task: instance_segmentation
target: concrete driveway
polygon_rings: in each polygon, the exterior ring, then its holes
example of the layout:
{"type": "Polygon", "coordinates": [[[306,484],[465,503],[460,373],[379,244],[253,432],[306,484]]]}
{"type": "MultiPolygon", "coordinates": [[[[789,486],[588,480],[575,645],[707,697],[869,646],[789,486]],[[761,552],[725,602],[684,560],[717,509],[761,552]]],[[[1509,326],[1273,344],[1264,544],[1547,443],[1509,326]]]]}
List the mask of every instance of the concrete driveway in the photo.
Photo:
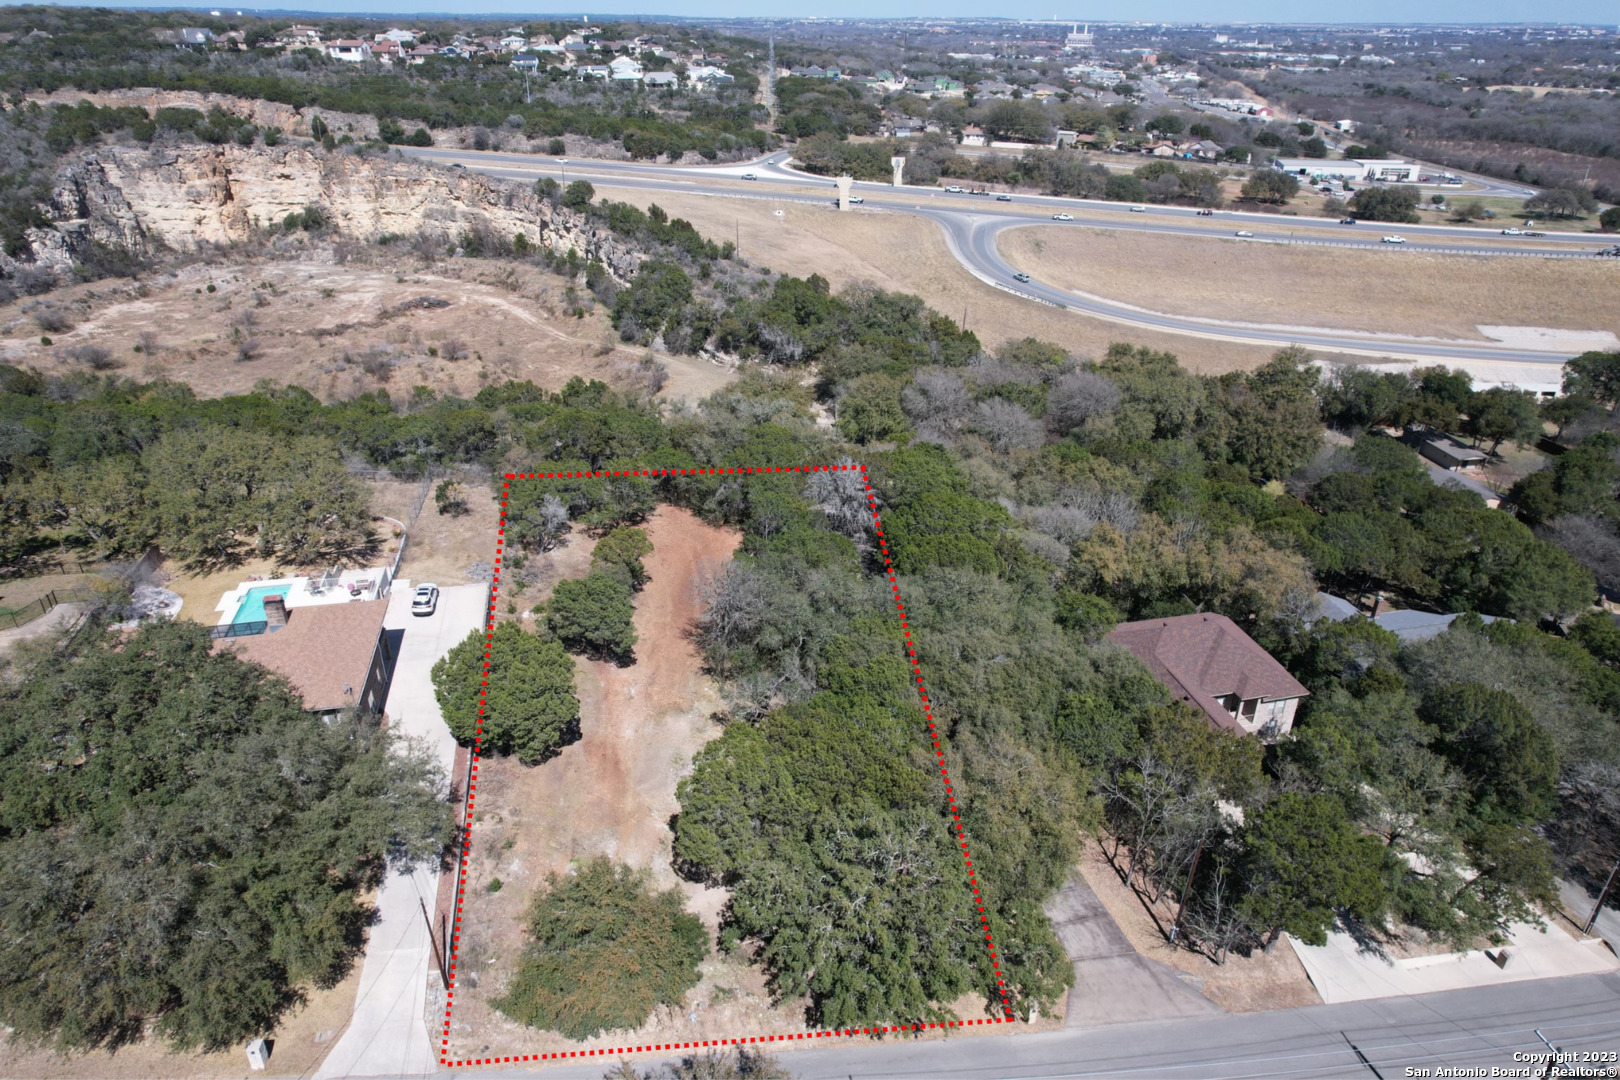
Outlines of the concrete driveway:
{"type": "Polygon", "coordinates": [[[1072,1028],[1094,1027],[1108,1024],[1222,1015],[1225,1011],[1183,981],[1172,967],[1142,956],[1132,946],[1087,882],[1077,874],[1045,907],[1055,931],[1073,965],[1076,985],[1069,991],[1065,1027],[1072,1028]]]}
{"type": "MultiPolygon", "coordinates": [[[[390,872],[377,897],[378,919],[370,929],[354,1016],[315,1074],[316,1080],[373,1076],[424,1077],[438,1071],[437,1058],[424,1015],[434,955],[421,905],[434,910],[439,876],[436,865],[390,872]]],[[[417,618],[410,613],[411,583],[399,580],[394,586],[384,624],[385,630],[399,632],[393,678],[385,707],[392,729],[427,745],[449,776],[457,747],[441,715],[431,684],[432,665],[483,623],[488,605],[487,584],[444,587],[435,615],[417,618]]]]}
{"type": "Polygon", "coordinates": [[[1391,959],[1363,951],[1352,936],[1338,931],[1329,932],[1326,946],[1308,946],[1289,936],[1289,941],[1323,1000],[1328,1004],[1404,995],[1414,995],[1504,983],[1588,974],[1612,974],[1620,970],[1620,962],[1601,939],[1578,940],[1549,919],[1544,930],[1523,922],[1510,925],[1507,944],[1501,950],[1477,950],[1401,959],[1391,959]]]}

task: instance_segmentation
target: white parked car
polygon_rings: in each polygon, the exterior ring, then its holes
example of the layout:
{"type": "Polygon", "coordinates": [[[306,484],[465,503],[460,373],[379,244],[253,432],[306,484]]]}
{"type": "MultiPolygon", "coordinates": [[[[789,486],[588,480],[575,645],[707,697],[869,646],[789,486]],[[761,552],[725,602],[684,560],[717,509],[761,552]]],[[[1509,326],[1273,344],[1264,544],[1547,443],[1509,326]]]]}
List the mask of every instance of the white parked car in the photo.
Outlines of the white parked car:
{"type": "Polygon", "coordinates": [[[1403,244],[1406,242],[1403,236],[1397,235],[1387,235],[1381,238],[1381,242],[1387,244],[1403,244]]]}
{"type": "Polygon", "coordinates": [[[1145,213],[1147,208],[1142,205],[1134,205],[1129,208],[1131,213],[1145,213]]]}
{"type": "Polygon", "coordinates": [[[411,607],[412,614],[418,616],[430,615],[434,614],[439,596],[439,589],[435,584],[426,583],[416,586],[413,592],[411,607]]]}
{"type": "Polygon", "coordinates": [[[1064,221],[1071,221],[1075,220],[1072,214],[1066,213],[1060,213],[1053,215],[1053,220],[1064,221]]]}

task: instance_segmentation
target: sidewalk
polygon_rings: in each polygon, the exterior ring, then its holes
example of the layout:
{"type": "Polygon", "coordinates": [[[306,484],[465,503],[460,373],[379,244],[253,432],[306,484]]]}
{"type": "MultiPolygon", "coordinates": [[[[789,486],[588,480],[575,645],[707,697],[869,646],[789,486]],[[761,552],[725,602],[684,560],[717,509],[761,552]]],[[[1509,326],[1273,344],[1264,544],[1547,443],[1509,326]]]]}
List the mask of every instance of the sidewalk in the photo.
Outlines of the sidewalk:
{"type": "Polygon", "coordinates": [[[1355,940],[1343,932],[1329,932],[1326,946],[1306,946],[1288,935],[1288,940],[1326,1004],[1395,996],[1421,994],[1530,980],[1584,974],[1601,974],[1620,970],[1620,962],[1599,939],[1578,940],[1549,919],[1545,932],[1525,922],[1512,924],[1507,945],[1501,950],[1479,950],[1394,960],[1361,951],[1355,940]],[[1506,953],[1506,961],[1500,968],[1493,958],[1506,953]]]}
{"type": "MultiPolygon", "coordinates": [[[[377,895],[378,920],[370,929],[354,1015],[343,1034],[314,1075],[316,1080],[336,1080],[348,1077],[414,1077],[437,1073],[437,1056],[424,1016],[433,963],[433,951],[421,904],[431,912],[436,908],[439,876],[436,866],[390,872],[377,895]]],[[[431,681],[431,666],[483,622],[488,603],[487,584],[444,587],[434,616],[417,618],[410,613],[410,582],[395,582],[384,623],[385,631],[403,631],[386,706],[392,730],[423,741],[450,775],[457,747],[438,708],[431,681]]]]}

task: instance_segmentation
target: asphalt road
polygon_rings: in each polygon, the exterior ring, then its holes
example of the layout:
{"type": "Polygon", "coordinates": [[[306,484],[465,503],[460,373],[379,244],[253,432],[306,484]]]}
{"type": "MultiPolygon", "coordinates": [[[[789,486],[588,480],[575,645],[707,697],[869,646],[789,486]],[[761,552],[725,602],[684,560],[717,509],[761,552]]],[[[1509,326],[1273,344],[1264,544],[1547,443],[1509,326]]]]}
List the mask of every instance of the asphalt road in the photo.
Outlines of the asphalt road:
{"type": "MultiPolygon", "coordinates": [[[[1220,1080],[1336,1077],[1393,1080],[1410,1068],[1467,1067],[1530,1068],[1523,1076],[1542,1076],[1548,1051],[1537,1030],[1561,1052],[1620,1051],[1620,974],[1534,981],[1429,995],[1259,1013],[1030,1034],[963,1036],[928,1042],[867,1042],[780,1053],[779,1062],[801,1080],[1050,1080],[1089,1077],[1124,1077],[1133,1080],[1220,1080]]],[[[535,1076],[558,1080],[601,1077],[615,1061],[599,1057],[589,1063],[545,1069],[456,1069],[457,1076],[535,1076]]],[[[635,1057],[638,1067],[651,1067],[656,1055],[635,1057]]]]}
{"type": "MultiPolygon", "coordinates": [[[[937,222],[960,263],[983,282],[1023,298],[1119,323],[1166,332],[1269,346],[1298,344],[1318,350],[1385,359],[1523,365],[1562,365],[1570,353],[1507,347],[1487,342],[1464,342],[1337,330],[1256,325],[1230,319],[1178,316],[1137,308],[1119,301],[1071,292],[1037,280],[1020,284],[996,247],[995,236],[1006,229],[1034,225],[1111,229],[1208,238],[1233,237],[1238,230],[1254,234],[1242,242],[1381,251],[1394,259],[1416,250],[1482,257],[1593,257],[1606,238],[1566,234],[1512,240],[1471,228],[1441,225],[1336,224],[1326,220],[1281,218],[1276,215],[1226,210],[1204,218],[1190,208],[1148,205],[1136,212],[1122,203],[1020,194],[1009,202],[936,188],[856,182],[865,208],[915,214],[937,222]],[[1057,212],[1074,214],[1076,221],[1059,223],[1051,218],[1057,212]],[[1403,235],[1405,244],[1383,244],[1381,236],[1403,235]]],[[[833,181],[788,168],[786,151],[753,162],[695,167],[593,159],[560,159],[527,154],[401,147],[410,156],[447,165],[460,165],[494,176],[531,181],[545,175],[647,190],[738,198],[757,198],[817,205],[833,200],[833,181]]]]}

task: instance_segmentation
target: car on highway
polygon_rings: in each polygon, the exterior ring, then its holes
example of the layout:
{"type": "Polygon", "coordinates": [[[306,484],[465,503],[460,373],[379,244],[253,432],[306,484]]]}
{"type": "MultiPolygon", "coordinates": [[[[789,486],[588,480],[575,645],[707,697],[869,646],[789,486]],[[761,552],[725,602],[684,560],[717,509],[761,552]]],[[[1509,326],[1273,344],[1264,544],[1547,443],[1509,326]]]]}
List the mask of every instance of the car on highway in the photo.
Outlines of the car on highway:
{"type": "Polygon", "coordinates": [[[1205,208],[1197,211],[1196,216],[1213,216],[1214,212],[1213,209],[1205,208]]]}
{"type": "Polygon", "coordinates": [[[1600,249],[1595,252],[1596,256],[1607,257],[1615,257],[1620,258],[1620,245],[1611,247],[1600,249]]]}
{"type": "Polygon", "coordinates": [[[757,181],[758,177],[756,173],[752,172],[746,172],[741,175],[740,179],[750,181],[757,181]]]}
{"type": "Polygon", "coordinates": [[[1244,230],[1240,230],[1235,233],[1236,238],[1253,238],[1255,234],[1251,231],[1244,230]]]}
{"type": "Polygon", "coordinates": [[[978,196],[989,196],[991,192],[987,189],[970,189],[967,194],[978,196]]]}
{"type": "Polygon", "coordinates": [[[439,596],[439,588],[435,584],[424,583],[415,587],[412,595],[411,610],[413,616],[430,616],[434,614],[439,596]]]}
{"type": "Polygon", "coordinates": [[[1501,235],[1508,236],[1518,236],[1525,235],[1524,231],[1518,228],[1508,227],[1510,228],[1505,228],[1500,231],[1501,235]]]}
{"type": "Polygon", "coordinates": [[[1001,194],[996,196],[996,200],[1002,202],[1012,202],[1012,196],[1008,194],[1001,194]]]}
{"type": "Polygon", "coordinates": [[[1145,213],[1147,208],[1142,205],[1134,205],[1129,207],[1130,212],[1137,213],[1145,213]]]}
{"type": "Polygon", "coordinates": [[[458,162],[456,163],[452,163],[451,168],[456,169],[464,169],[467,167],[463,164],[458,162]]]}
{"type": "Polygon", "coordinates": [[[956,185],[946,186],[945,191],[948,193],[963,193],[964,189],[961,187],[956,185]]]}
{"type": "Polygon", "coordinates": [[[1381,242],[1387,244],[1405,244],[1405,238],[1399,235],[1386,235],[1381,238],[1381,242]]]}
{"type": "Polygon", "coordinates": [[[1021,282],[1026,283],[1030,281],[1031,279],[1029,274],[1024,272],[1018,272],[1013,275],[1015,280],[1021,282]]]}
{"type": "Polygon", "coordinates": [[[1353,217],[1345,217],[1340,219],[1339,223],[1346,225],[1353,225],[1357,224],[1357,219],[1353,217]]]}
{"type": "Polygon", "coordinates": [[[1053,220],[1062,221],[1075,221],[1073,215],[1065,212],[1061,212],[1053,215],[1053,220]]]}

